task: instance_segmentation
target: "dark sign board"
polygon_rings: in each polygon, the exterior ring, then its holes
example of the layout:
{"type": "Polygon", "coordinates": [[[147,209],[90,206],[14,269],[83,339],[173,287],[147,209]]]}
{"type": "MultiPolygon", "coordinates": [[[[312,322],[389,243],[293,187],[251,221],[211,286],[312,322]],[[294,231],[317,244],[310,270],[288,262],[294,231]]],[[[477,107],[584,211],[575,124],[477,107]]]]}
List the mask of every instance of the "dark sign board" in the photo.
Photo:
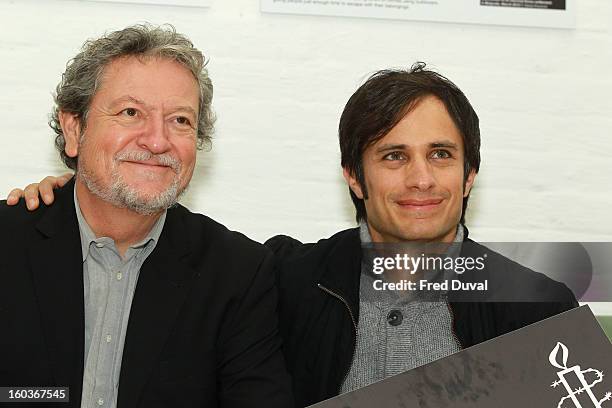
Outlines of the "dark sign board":
{"type": "Polygon", "coordinates": [[[395,408],[414,407],[429,408],[528,407],[597,408],[612,407],[612,345],[597,322],[588,306],[582,306],[464,350],[447,357],[360,389],[311,406],[318,408],[395,408]]]}

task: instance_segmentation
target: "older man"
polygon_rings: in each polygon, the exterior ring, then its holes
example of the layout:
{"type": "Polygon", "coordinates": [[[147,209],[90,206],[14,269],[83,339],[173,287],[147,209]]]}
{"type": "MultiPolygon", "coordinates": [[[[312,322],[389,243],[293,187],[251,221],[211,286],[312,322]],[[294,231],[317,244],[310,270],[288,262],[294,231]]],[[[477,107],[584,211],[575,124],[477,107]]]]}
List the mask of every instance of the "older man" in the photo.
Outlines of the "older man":
{"type": "Polygon", "coordinates": [[[0,322],[4,332],[0,338],[0,386],[69,386],[70,407],[288,407],[293,403],[280,349],[270,253],[259,245],[204,216],[191,213],[175,202],[192,177],[198,147],[208,140],[214,120],[211,112],[212,86],[201,54],[185,37],[168,28],[133,26],[86,43],[80,53],[69,63],[57,90],[51,124],[56,133],[56,145],[65,163],[76,172],[76,178],[58,191],[55,205],[30,213],[22,206],[0,205],[3,255],[0,261],[0,322]]]}

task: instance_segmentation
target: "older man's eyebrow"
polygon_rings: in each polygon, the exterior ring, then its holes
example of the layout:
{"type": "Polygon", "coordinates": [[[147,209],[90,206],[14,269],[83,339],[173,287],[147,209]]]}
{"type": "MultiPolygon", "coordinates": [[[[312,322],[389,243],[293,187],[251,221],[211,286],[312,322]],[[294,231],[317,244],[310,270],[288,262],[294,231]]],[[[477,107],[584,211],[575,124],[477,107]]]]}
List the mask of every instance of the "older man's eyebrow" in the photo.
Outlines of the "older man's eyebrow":
{"type": "MultiPolygon", "coordinates": [[[[152,110],[153,108],[143,101],[133,96],[129,95],[125,95],[114,100],[111,104],[112,107],[126,103],[131,103],[139,105],[144,107],[148,109],[148,110],[152,110]]],[[[172,106],[167,109],[173,112],[186,112],[192,115],[197,118],[198,115],[195,109],[190,106],[184,105],[180,105],[178,106],[172,106]]]]}
{"type": "Polygon", "coordinates": [[[190,106],[176,106],[169,109],[172,110],[174,112],[186,112],[192,115],[197,118],[199,116],[198,115],[195,109],[190,106]]]}
{"type": "Polygon", "coordinates": [[[111,106],[116,106],[125,103],[132,103],[146,107],[148,107],[148,105],[143,101],[133,96],[129,95],[124,95],[114,100],[111,104],[111,106]]]}

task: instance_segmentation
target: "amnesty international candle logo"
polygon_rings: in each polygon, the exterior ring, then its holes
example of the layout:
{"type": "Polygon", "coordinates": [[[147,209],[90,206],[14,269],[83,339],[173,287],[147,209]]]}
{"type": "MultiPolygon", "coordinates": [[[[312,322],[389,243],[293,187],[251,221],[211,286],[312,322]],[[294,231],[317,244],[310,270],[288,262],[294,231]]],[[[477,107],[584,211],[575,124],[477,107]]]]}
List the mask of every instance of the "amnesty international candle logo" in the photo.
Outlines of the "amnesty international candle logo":
{"type": "Polygon", "coordinates": [[[591,407],[602,408],[603,403],[612,399],[612,393],[608,391],[603,398],[599,399],[594,394],[593,389],[596,385],[602,383],[604,377],[604,373],[594,368],[588,368],[584,370],[578,365],[568,367],[567,364],[569,351],[567,347],[559,341],[550,354],[549,359],[550,363],[555,367],[561,369],[557,373],[559,380],[552,383],[551,387],[556,388],[562,384],[568,394],[559,401],[557,408],[572,407],[570,400],[575,408],[584,408],[591,407]],[[577,386],[571,385],[577,381],[577,386]],[[561,356],[561,362],[558,361],[561,356]]]}

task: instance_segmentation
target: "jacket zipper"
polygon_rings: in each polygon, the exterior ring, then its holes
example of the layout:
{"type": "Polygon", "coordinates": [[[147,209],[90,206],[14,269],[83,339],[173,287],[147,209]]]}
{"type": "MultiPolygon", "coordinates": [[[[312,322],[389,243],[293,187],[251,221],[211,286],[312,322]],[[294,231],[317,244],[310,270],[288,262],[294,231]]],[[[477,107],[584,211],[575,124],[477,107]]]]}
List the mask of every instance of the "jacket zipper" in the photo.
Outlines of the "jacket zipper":
{"type": "Polygon", "coordinates": [[[465,349],[464,348],[456,333],[455,328],[455,316],[453,311],[448,301],[445,301],[447,307],[449,311],[451,318],[451,331],[454,339],[461,349],[465,349]]]}
{"type": "Polygon", "coordinates": [[[353,313],[348,303],[345,298],[331,290],[322,285],[319,283],[316,285],[325,292],[341,301],[346,307],[351,319],[353,325],[355,337],[354,345],[353,350],[351,356],[351,362],[345,372],[342,378],[338,392],[339,394],[343,383],[344,383],[350,371],[353,359],[356,353],[357,343],[357,323],[353,313]]]}

